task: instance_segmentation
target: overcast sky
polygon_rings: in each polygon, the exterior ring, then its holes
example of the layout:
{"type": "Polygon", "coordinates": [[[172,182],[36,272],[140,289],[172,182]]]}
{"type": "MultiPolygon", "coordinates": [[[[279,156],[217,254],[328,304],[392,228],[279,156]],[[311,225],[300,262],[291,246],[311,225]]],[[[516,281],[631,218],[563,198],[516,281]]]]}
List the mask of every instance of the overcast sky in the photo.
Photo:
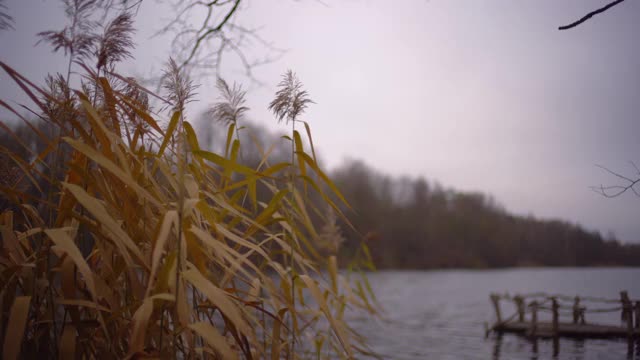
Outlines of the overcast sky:
{"type": "MultiPolygon", "coordinates": [[[[622,241],[640,242],[640,199],[631,194],[608,200],[588,189],[593,185],[619,183],[595,165],[600,164],[633,177],[635,171],[628,161],[640,162],[640,42],[640,1],[628,1],[570,31],[557,31],[557,27],[578,18],[608,1],[566,0],[527,1],[381,0],[253,0],[239,13],[237,22],[251,26],[261,26],[261,36],[288,51],[281,59],[255,70],[255,76],[266,85],[252,88],[249,97],[252,118],[270,128],[282,130],[266,109],[282,73],[293,68],[316,103],[309,109],[305,117],[312,125],[314,139],[328,168],[339,166],[346,158],[362,159],[376,169],[394,175],[424,176],[449,187],[490,193],[512,213],[565,219],[605,233],[612,230],[622,241]]],[[[9,10],[15,19],[15,30],[0,34],[0,59],[34,79],[41,79],[46,72],[64,71],[64,59],[52,55],[46,46],[35,47],[35,32],[63,27],[62,8],[56,0],[6,0],[9,10]]],[[[121,70],[129,75],[147,76],[160,70],[169,53],[166,39],[148,39],[169,16],[150,0],[146,0],[138,15],[137,62],[128,64],[121,70]]],[[[210,79],[198,79],[205,83],[193,111],[198,111],[215,99],[210,79]]],[[[0,97],[21,101],[5,74],[0,74],[0,97]]],[[[234,58],[224,68],[228,78],[244,81],[234,58]]]]}

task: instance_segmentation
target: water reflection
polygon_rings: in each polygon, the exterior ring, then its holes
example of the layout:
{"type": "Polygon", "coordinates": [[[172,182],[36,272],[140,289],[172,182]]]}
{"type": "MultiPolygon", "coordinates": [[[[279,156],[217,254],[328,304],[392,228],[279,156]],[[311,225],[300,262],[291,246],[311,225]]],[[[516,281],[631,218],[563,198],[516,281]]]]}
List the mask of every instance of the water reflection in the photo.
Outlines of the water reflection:
{"type": "Polygon", "coordinates": [[[532,355],[531,359],[533,360],[537,360],[538,358],[538,340],[537,338],[533,338],[532,343],[532,355]]]}
{"type": "Polygon", "coordinates": [[[575,360],[640,358],[640,344],[634,343],[630,349],[625,340],[585,340],[561,338],[554,342],[553,339],[541,339],[536,341],[513,334],[500,335],[492,333],[485,337],[485,322],[492,322],[493,312],[488,295],[493,292],[533,292],[540,289],[550,292],[578,294],[589,296],[609,296],[626,287],[632,296],[640,296],[639,269],[519,269],[513,270],[478,271],[448,271],[412,272],[384,271],[368,275],[380,303],[385,307],[385,320],[373,319],[367,316],[354,316],[351,320],[351,325],[368,339],[370,345],[386,359],[394,360],[451,359],[483,359],[507,360],[542,359],[575,360]]]}
{"type": "Polygon", "coordinates": [[[640,339],[636,339],[631,341],[621,340],[594,340],[575,338],[560,338],[544,339],[534,338],[513,334],[494,333],[486,338],[493,343],[492,354],[492,360],[507,360],[513,358],[513,349],[510,351],[503,351],[505,343],[516,349],[515,353],[519,353],[528,352],[531,360],[546,359],[550,358],[557,359],[563,359],[584,360],[593,358],[585,346],[586,342],[591,342],[591,346],[598,344],[609,344],[613,345],[627,342],[627,359],[632,360],[640,360],[640,339]],[[565,353],[561,352],[561,343],[564,345],[565,353]],[[526,349],[530,349],[527,352],[523,347],[524,344],[526,349]]]}
{"type": "Polygon", "coordinates": [[[627,359],[640,359],[640,339],[636,339],[632,341],[628,341],[628,348],[627,359]]]}
{"type": "Polygon", "coordinates": [[[500,358],[501,349],[503,338],[503,334],[497,334],[497,335],[494,342],[493,353],[493,359],[495,360],[499,360],[500,358]]]}

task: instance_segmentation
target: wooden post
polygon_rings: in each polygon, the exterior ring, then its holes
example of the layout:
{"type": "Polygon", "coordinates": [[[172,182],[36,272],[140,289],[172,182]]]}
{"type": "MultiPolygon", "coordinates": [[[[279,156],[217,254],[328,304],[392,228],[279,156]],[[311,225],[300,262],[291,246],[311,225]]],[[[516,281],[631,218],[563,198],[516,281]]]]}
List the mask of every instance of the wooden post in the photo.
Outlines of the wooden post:
{"type": "Polygon", "coordinates": [[[625,306],[627,307],[627,313],[628,315],[626,321],[627,319],[627,334],[630,340],[632,338],[633,334],[633,324],[632,307],[631,302],[627,302],[625,306]]]}
{"type": "Polygon", "coordinates": [[[635,325],[634,328],[637,329],[635,330],[640,329],[640,301],[636,301],[635,303],[634,310],[635,325]]]}
{"type": "Polygon", "coordinates": [[[627,307],[627,315],[628,313],[627,320],[627,350],[628,354],[626,355],[633,354],[633,306],[631,305],[631,301],[626,301],[628,302],[624,305],[627,307]]]}
{"type": "Polygon", "coordinates": [[[494,293],[490,295],[490,298],[493,304],[494,309],[496,314],[497,324],[501,324],[502,322],[502,318],[500,309],[500,305],[499,303],[500,297],[499,295],[494,293]]]}
{"type": "Polygon", "coordinates": [[[518,315],[518,321],[520,322],[524,322],[525,320],[525,306],[523,297],[518,295],[514,299],[515,304],[516,304],[518,315]]]}
{"type": "Polygon", "coordinates": [[[559,309],[559,305],[557,299],[554,297],[551,298],[552,302],[552,328],[553,336],[556,337],[558,336],[558,325],[559,315],[558,311],[559,309]]]}
{"type": "Polygon", "coordinates": [[[620,299],[622,308],[621,315],[621,322],[624,324],[628,324],[631,318],[631,322],[633,317],[631,310],[630,302],[627,291],[621,291],[620,294],[620,299]]]}
{"type": "Polygon", "coordinates": [[[627,325],[627,332],[628,352],[630,354],[632,354],[633,350],[633,307],[631,301],[629,301],[628,296],[626,300],[627,300],[623,306],[626,310],[622,309],[627,315],[626,319],[627,325]]]}
{"type": "Polygon", "coordinates": [[[579,319],[580,319],[580,300],[579,296],[575,296],[574,300],[573,309],[573,324],[577,324],[579,319]]]}
{"type": "Polygon", "coordinates": [[[537,317],[538,305],[537,301],[534,301],[530,304],[532,311],[530,333],[530,335],[535,337],[535,335],[537,331],[537,317]]]}

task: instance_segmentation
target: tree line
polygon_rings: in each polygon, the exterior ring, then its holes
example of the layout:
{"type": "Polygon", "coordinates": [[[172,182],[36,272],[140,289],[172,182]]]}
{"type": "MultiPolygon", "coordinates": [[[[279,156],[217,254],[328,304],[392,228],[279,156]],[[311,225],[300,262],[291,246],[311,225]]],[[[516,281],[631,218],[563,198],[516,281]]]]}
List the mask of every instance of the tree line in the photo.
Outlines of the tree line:
{"type": "MultiPolygon", "coordinates": [[[[344,239],[340,250],[341,258],[348,258],[360,249],[361,239],[365,238],[374,263],[379,268],[412,269],[451,268],[489,268],[530,266],[640,266],[640,245],[620,243],[612,234],[604,236],[596,231],[591,231],[580,225],[559,219],[539,219],[533,216],[522,216],[511,214],[492,197],[483,193],[457,191],[421,177],[413,178],[385,174],[373,169],[362,160],[348,160],[331,172],[331,177],[350,204],[352,209],[342,208],[353,226],[338,220],[344,239]]],[[[244,160],[250,167],[260,163],[261,156],[256,147],[266,149],[277,140],[278,136],[263,129],[255,123],[246,122],[248,128],[243,141],[253,143],[245,147],[244,160]],[[260,134],[260,138],[252,137],[251,133],[260,134]]],[[[271,150],[271,162],[286,161],[286,143],[271,150]]],[[[222,134],[210,137],[210,144],[222,143],[222,134]]],[[[215,126],[207,131],[216,133],[215,126]]]]}
{"type": "MultiPolygon", "coordinates": [[[[532,216],[520,216],[511,214],[492,197],[481,193],[456,191],[422,177],[414,178],[392,176],[375,170],[361,160],[349,160],[331,172],[330,176],[351,205],[351,209],[342,208],[350,223],[337,219],[343,240],[338,249],[339,258],[350,258],[359,249],[364,236],[376,268],[415,269],[446,268],[488,268],[532,266],[640,266],[640,245],[620,243],[613,235],[604,236],[598,232],[587,230],[581,225],[558,219],[539,219],[532,216]]],[[[246,120],[239,134],[243,145],[239,160],[254,169],[264,163],[263,158],[268,153],[268,162],[274,163],[290,161],[290,150],[277,134],[271,133],[259,125],[246,120]]],[[[212,122],[205,113],[200,122],[203,146],[212,150],[224,143],[225,133],[222,125],[212,122]]],[[[26,129],[16,128],[16,132],[25,135],[24,141],[31,144],[37,152],[38,142],[26,129]]],[[[11,167],[11,160],[2,156],[0,173],[8,174],[11,167]]],[[[11,149],[11,140],[4,132],[0,137],[0,142],[11,149]]],[[[311,214],[314,221],[323,222],[322,209],[318,209],[318,216],[311,214]]],[[[24,189],[39,197],[37,188],[24,189]]],[[[258,189],[258,198],[267,193],[264,189],[258,189]]]]}
{"type": "MultiPolygon", "coordinates": [[[[421,178],[397,178],[374,171],[361,161],[349,161],[333,172],[334,178],[356,211],[352,218],[356,228],[370,231],[369,247],[376,265],[381,268],[485,268],[531,266],[640,266],[640,245],[622,244],[611,235],[604,237],[598,232],[590,231],[580,225],[557,219],[549,220],[538,219],[532,216],[518,216],[509,213],[491,197],[480,193],[455,191],[421,178]]],[[[349,230],[346,234],[348,244],[359,235],[349,230]]]]}

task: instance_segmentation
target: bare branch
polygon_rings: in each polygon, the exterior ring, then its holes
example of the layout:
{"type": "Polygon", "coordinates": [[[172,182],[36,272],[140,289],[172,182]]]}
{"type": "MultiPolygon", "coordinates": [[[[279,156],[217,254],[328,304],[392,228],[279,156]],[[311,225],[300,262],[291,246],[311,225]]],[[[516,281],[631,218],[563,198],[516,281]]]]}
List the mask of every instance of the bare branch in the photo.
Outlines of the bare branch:
{"type": "Polygon", "coordinates": [[[184,55],[176,61],[180,64],[180,68],[188,71],[199,70],[211,71],[217,76],[221,76],[221,64],[226,57],[234,58],[244,70],[244,75],[255,83],[260,83],[253,75],[253,68],[276,60],[286,53],[258,35],[260,29],[243,26],[236,21],[237,16],[246,0],[221,0],[205,1],[201,0],[187,2],[176,0],[168,0],[168,4],[173,7],[173,14],[170,20],[152,36],[171,34],[173,53],[184,55]],[[255,58],[254,52],[249,50],[257,45],[265,55],[261,58],[255,58]]]}
{"type": "MultiPolygon", "coordinates": [[[[606,186],[603,185],[591,187],[592,190],[606,197],[611,198],[619,196],[628,191],[633,192],[636,196],[640,197],[640,190],[636,188],[636,185],[640,184],[640,177],[634,179],[613,171],[605,167],[600,165],[595,165],[604,170],[610,174],[624,181],[624,184],[620,185],[616,185],[606,186]]],[[[631,162],[632,166],[638,171],[638,169],[633,162],[631,162]]],[[[640,170],[637,174],[640,175],[640,170]]]]}
{"type": "Polygon", "coordinates": [[[0,0],[0,31],[3,30],[13,29],[13,18],[6,12],[7,8],[6,5],[3,4],[3,0],[0,0]]]}
{"type": "Polygon", "coordinates": [[[561,26],[557,29],[561,30],[565,30],[570,29],[579,25],[586,21],[595,15],[602,13],[617,5],[621,3],[626,0],[618,0],[611,2],[605,6],[594,11],[590,12],[578,20],[575,21],[567,25],[561,26]]]}
{"type": "Polygon", "coordinates": [[[241,0],[236,0],[233,6],[220,22],[215,26],[211,27],[208,23],[211,18],[211,6],[209,6],[209,13],[202,27],[199,32],[200,34],[196,39],[193,45],[192,50],[189,56],[184,61],[181,66],[183,67],[189,64],[202,44],[202,41],[213,34],[221,32],[224,25],[228,23],[237,10],[241,0]]]}

